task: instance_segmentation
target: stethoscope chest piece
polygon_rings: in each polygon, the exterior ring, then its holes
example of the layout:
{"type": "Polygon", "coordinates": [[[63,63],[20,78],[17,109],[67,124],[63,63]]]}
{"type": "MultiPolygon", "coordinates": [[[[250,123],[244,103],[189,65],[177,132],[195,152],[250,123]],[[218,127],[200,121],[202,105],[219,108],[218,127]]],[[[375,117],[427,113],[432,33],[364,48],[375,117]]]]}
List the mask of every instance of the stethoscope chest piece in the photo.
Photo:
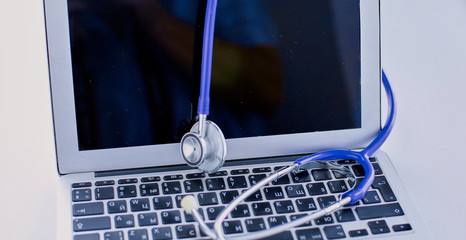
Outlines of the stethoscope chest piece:
{"type": "Polygon", "coordinates": [[[199,121],[194,125],[189,132],[184,135],[181,141],[181,149],[182,155],[187,164],[193,167],[197,167],[200,171],[210,173],[215,172],[223,166],[226,155],[226,142],[223,134],[221,130],[214,122],[206,120],[203,132],[203,134],[199,132],[199,121]]]}

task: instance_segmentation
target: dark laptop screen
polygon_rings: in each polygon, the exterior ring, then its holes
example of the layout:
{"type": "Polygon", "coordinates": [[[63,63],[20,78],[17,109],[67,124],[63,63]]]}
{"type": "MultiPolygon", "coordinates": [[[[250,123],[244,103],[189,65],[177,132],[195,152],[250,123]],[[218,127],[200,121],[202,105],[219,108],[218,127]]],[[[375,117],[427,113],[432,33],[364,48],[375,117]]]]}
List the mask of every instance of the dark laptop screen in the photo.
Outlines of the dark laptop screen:
{"type": "MultiPolygon", "coordinates": [[[[218,6],[214,44],[210,118],[222,128],[226,138],[234,138],[357,128],[361,128],[361,84],[359,0],[294,0],[290,1],[274,0],[219,0],[218,6]]],[[[178,142],[183,134],[189,130],[195,118],[199,88],[200,48],[202,32],[202,18],[206,0],[153,0],[141,1],[119,0],[106,1],[68,0],[73,75],[79,148],[83,150],[137,146],[178,142]]]]}

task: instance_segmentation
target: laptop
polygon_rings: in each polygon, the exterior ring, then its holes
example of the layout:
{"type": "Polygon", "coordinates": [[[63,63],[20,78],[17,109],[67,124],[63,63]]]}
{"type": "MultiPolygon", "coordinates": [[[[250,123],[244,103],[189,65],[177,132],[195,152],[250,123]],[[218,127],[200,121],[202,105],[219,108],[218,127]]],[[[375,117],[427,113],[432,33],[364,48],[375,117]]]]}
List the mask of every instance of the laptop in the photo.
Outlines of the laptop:
{"type": "MultiPolygon", "coordinates": [[[[187,166],[181,157],[179,141],[196,120],[196,110],[199,88],[201,35],[206,1],[186,0],[132,1],[44,0],[58,172],[61,176],[58,205],[58,239],[90,240],[207,239],[196,222],[180,208],[180,200],[186,195],[194,195],[201,207],[201,214],[210,227],[224,207],[243,191],[269,174],[303,156],[328,149],[362,149],[381,131],[381,109],[380,5],[378,0],[298,0],[285,2],[278,0],[222,0],[218,2],[213,62],[210,118],[222,129],[227,141],[227,156],[225,165],[218,172],[207,174],[187,166]]],[[[374,183],[364,199],[327,216],[274,236],[267,239],[372,239],[379,238],[402,239],[427,239],[431,237],[386,153],[379,151],[370,158],[376,172],[374,183]]],[[[222,225],[228,238],[259,231],[294,220],[334,202],[364,176],[361,166],[353,161],[342,159],[335,162],[352,174],[346,176],[333,167],[317,163],[300,172],[294,172],[274,181],[250,197],[233,211],[222,225]]]]}

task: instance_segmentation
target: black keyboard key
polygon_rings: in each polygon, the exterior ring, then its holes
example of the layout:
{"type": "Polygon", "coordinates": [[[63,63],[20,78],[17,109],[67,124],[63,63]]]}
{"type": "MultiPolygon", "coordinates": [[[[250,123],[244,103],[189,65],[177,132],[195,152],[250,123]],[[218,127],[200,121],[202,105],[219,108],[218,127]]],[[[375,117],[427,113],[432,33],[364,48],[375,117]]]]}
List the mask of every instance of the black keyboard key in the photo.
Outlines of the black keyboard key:
{"type": "Polygon", "coordinates": [[[133,184],[138,182],[138,179],[134,178],[130,178],[132,179],[122,179],[118,180],[118,184],[133,184]]]}
{"type": "Polygon", "coordinates": [[[104,233],[104,240],[125,240],[123,231],[114,231],[112,232],[108,232],[104,233]]]}
{"type": "Polygon", "coordinates": [[[175,227],[175,231],[177,236],[179,239],[188,238],[193,238],[197,236],[196,231],[194,225],[190,224],[191,225],[180,225],[175,227]]]}
{"type": "Polygon", "coordinates": [[[324,183],[320,182],[318,183],[314,183],[308,184],[306,185],[309,193],[309,195],[313,196],[318,195],[328,194],[327,193],[327,191],[325,187],[324,183]]]}
{"type": "MultiPolygon", "coordinates": [[[[361,182],[362,182],[363,178],[356,178],[356,186],[355,184],[354,188],[358,187],[361,182]]],[[[353,189],[354,181],[350,179],[349,181],[348,179],[348,183],[351,189],[352,187],[353,189]]]]}
{"type": "Polygon", "coordinates": [[[220,197],[223,204],[227,204],[234,200],[239,194],[237,190],[232,190],[230,191],[224,191],[220,192],[220,197]]]}
{"type": "Polygon", "coordinates": [[[241,233],[243,232],[243,228],[241,223],[238,219],[238,221],[224,221],[222,224],[223,229],[226,235],[227,234],[234,234],[241,233]]]}
{"type": "Polygon", "coordinates": [[[244,204],[240,205],[239,205],[231,212],[231,216],[234,218],[245,217],[249,217],[251,214],[248,205],[244,204]]]}
{"type": "Polygon", "coordinates": [[[76,232],[84,231],[97,230],[102,230],[109,229],[111,228],[110,217],[106,216],[106,217],[83,218],[75,219],[73,221],[73,230],[76,232]]]}
{"type": "Polygon", "coordinates": [[[72,191],[72,200],[73,202],[88,201],[92,200],[92,194],[91,189],[77,189],[72,191]]]}
{"type": "Polygon", "coordinates": [[[199,205],[203,206],[210,205],[217,205],[219,202],[217,198],[217,196],[215,192],[209,192],[205,193],[199,193],[198,195],[198,199],[199,205]]]}
{"type": "Polygon", "coordinates": [[[208,217],[209,220],[215,220],[218,215],[225,208],[224,206],[218,206],[216,207],[208,207],[206,210],[208,217]]]}
{"type": "Polygon", "coordinates": [[[118,196],[119,198],[123,198],[136,197],[137,196],[137,192],[136,187],[135,185],[130,185],[126,186],[120,186],[116,189],[118,189],[118,196]]]}
{"type": "Polygon", "coordinates": [[[198,179],[194,179],[196,180],[188,180],[184,181],[184,183],[185,191],[189,193],[190,192],[199,192],[204,190],[202,182],[202,180],[198,179]]]}
{"type": "Polygon", "coordinates": [[[206,184],[207,190],[222,190],[226,188],[225,182],[223,178],[210,178],[206,180],[206,184]]]}
{"type": "Polygon", "coordinates": [[[283,169],[287,167],[288,166],[276,166],[275,168],[274,166],[274,171],[278,171],[283,169]]]}
{"type": "Polygon", "coordinates": [[[379,164],[378,163],[374,163],[372,164],[374,169],[375,175],[379,175],[383,174],[383,172],[379,164]]]}
{"type": "Polygon", "coordinates": [[[266,174],[256,174],[254,175],[249,175],[248,178],[251,186],[253,186],[257,184],[258,182],[267,177],[266,174]]]}
{"type": "Polygon", "coordinates": [[[324,227],[324,231],[328,239],[339,239],[346,238],[346,235],[344,231],[342,226],[341,225],[337,225],[335,226],[328,226],[324,227]]]}
{"type": "Polygon", "coordinates": [[[334,222],[332,215],[327,215],[320,218],[316,219],[315,220],[316,225],[320,225],[329,224],[335,223],[334,222]]]}
{"type": "Polygon", "coordinates": [[[168,224],[181,223],[181,216],[180,211],[176,210],[172,210],[174,211],[165,211],[161,213],[161,219],[163,224],[168,224]]]}
{"type": "Polygon", "coordinates": [[[134,227],[135,225],[134,219],[133,215],[118,215],[114,217],[115,223],[115,227],[117,228],[121,228],[134,227]]]}
{"type": "Polygon", "coordinates": [[[282,225],[288,223],[286,216],[271,216],[273,217],[268,217],[268,220],[267,218],[270,227],[274,227],[280,225],[282,225]]]}
{"type": "Polygon", "coordinates": [[[257,203],[252,203],[252,205],[253,211],[255,216],[270,215],[273,213],[272,210],[271,206],[269,202],[261,202],[257,203]]]}
{"type": "Polygon", "coordinates": [[[289,240],[293,239],[292,233],[290,231],[286,231],[267,237],[260,239],[263,240],[289,240]]]}
{"type": "Polygon", "coordinates": [[[338,222],[344,222],[355,221],[356,219],[354,214],[352,210],[353,209],[342,209],[335,212],[335,214],[336,218],[338,222]]]}
{"type": "Polygon", "coordinates": [[[349,233],[350,237],[359,237],[366,236],[368,235],[368,231],[365,229],[357,229],[359,230],[355,230],[349,231],[349,233]]]}
{"type": "MultiPolygon", "coordinates": [[[[193,222],[197,221],[195,220],[193,215],[192,214],[188,214],[184,211],[183,211],[184,213],[186,222],[193,222]]],[[[200,208],[199,207],[198,212],[202,219],[206,219],[204,217],[204,213],[202,208],[200,208]]]]}
{"type": "Polygon", "coordinates": [[[154,177],[145,177],[141,178],[141,182],[145,183],[152,182],[160,181],[161,179],[160,177],[156,176],[154,177]]]}
{"type": "Polygon", "coordinates": [[[218,171],[214,173],[210,173],[209,176],[210,177],[226,176],[228,175],[227,171],[218,171]]]}
{"type": "Polygon", "coordinates": [[[336,179],[341,179],[350,177],[354,176],[351,172],[347,166],[344,166],[344,169],[332,170],[333,173],[336,179]]]}
{"type": "Polygon", "coordinates": [[[177,175],[168,175],[163,177],[164,180],[167,181],[175,180],[179,180],[183,179],[183,176],[179,174],[177,175]]]}
{"type": "Polygon", "coordinates": [[[138,217],[138,222],[139,226],[144,226],[157,225],[158,223],[157,218],[157,214],[152,212],[153,213],[144,213],[138,214],[137,219],[138,217]]]}
{"type": "Polygon", "coordinates": [[[105,180],[103,181],[99,181],[95,182],[95,186],[103,186],[114,185],[115,183],[115,181],[113,180],[105,180]]]}
{"type": "Polygon", "coordinates": [[[181,193],[181,183],[177,181],[172,181],[174,182],[163,182],[162,185],[162,189],[164,194],[174,194],[181,193]]]}
{"type": "Polygon", "coordinates": [[[191,179],[204,178],[206,176],[205,173],[194,173],[190,174],[187,174],[186,177],[187,179],[191,179]]]}
{"type": "Polygon", "coordinates": [[[297,199],[295,202],[299,212],[308,211],[317,210],[317,207],[313,198],[303,198],[301,199],[297,199]]]}
{"type": "Polygon", "coordinates": [[[139,229],[137,230],[129,230],[128,233],[128,239],[131,240],[148,240],[149,238],[148,234],[146,229],[139,229]]]}
{"type": "Polygon", "coordinates": [[[254,173],[260,173],[271,172],[271,168],[269,167],[263,167],[259,168],[255,168],[251,171],[254,173]]]}
{"type": "Polygon", "coordinates": [[[157,183],[150,183],[148,184],[141,184],[139,187],[141,197],[142,196],[153,196],[158,195],[160,194],[159,189],[159,187],[157,183]]]}
{"type": "Polygon", "coordinates": [[[330,171],[327,169],[316,169],[318,170],[313,170],[311,171],[313,176],[316,181],[328,180],[332,179],[332,177],[330,171]]]}
{"type": "Polygon", "coordinates": [[[281,187],[279,186],[277,187],[270,187],[264,188],[264,192],[266,199],[271,200],[279,199],[283,199],[285,197],[281,187]]]}
{"type": "Polygon", "coordinates": [[[372,157],[368,159],[370,160],[368,161],[372,162],[376,162],[378,160],[374,157],[372,157]]]}
{"type": "Polygon", "coordinates": [[[355,160],[347,159],[343,160],[340,160],[336,162],[341,165],[348,164],[353,164],[357,163],[355,160]]]}
{"type": "Polygon", "coordinates": [[[290,213],[295,212],[294,206],[293,205],[291,201],[292,200],[284,200],[282,201],[276,201],[273,203],[275,208],[276,212],[280,214],[281,213],[290,213]]]}
{"type": "Polygon", "coordinates": [[[231,174],[234,175],[247,174],[249,173],[249,169],[238,169],[236,170],[231,170],[231,174]]]}
{"type": "Polygon", "coordinates": [[[369,228],[373,228],[382,227],[388,226],[385,220],[378,220],[376,221],[371,221],[367,223],[369,227],[369,228]]]}
{"type": "MultiPolygon", "coordinates": [[[[303,217],[308,216],[308,214],[295,214],[290,216],[290,221],[293,221],[303,217]]],[[[305,222],[304,224],[297,226],[299,227],[312,226],[312,225],[311,221],[307,221],[309,222],[305,222]]]]}
{"type": "Polygon", "coordinates": [[[393,231],[397,232],[406,231],[412,230],[412,228],[410,224],[406,223],[406,224],[393,225],[393,227],[392,225],[393,231]]]}
{"type": "Polygon", "coordinates": [[[363,165],[358,164],[357,165],[353,165],[352,168],[354,173],[356,177],[363,177],[365,174],[364,170],[362,166],[363,165]]]}
{"type": "Polygon", "coordinates": [[[119,200],[115,201],[111,201],[107,202],[107,207],[108,213],[122,213],[127,212],[127,208],[126,201],[124,200],[119,200]]]}
{"type": "Polygon", "coordinates": [[[182,199],[186,196],[189,196],[187,195],[179,195],[175,196],[176,207],[177,206],[179,208],[181,208],[181,203],[182,199]]]}
{"type": "Polygon", "coordinates": [[[357,206],[356,211],[360,219],[364,220],[367,219],[381,218],[385,217],[400,216],[404,215],[404,213],[399,203],[392,203],[390,204],[376,205],[370,206],[358,207],[357,206]]]}
{"type": "Polygon", "coordinates": [[[264,230],[266,229],[266,225],[265,224],[264,219],[260,218],[252,218],[254,219],[249,219],[245,220],[245,222],[246,228],[248,232],[252,232],[264,230]]]}
{"type": "Polygon", "coordinates": [[[154,209],[158,210],[161,209],[169,209],[173,208],[173,202],[171,197],[169,196],[165,196],[163,197],[156,197],[153,199],[154,209]]]}
{"type": "Polygon", "coordinates": [[[228,185],[230,189],[239,188],[246,188],[247,186],[246,178],[243,176],[232,176],[227,178],[228,185]]]}
{"type": "Polygon", "coordinates": [[[368,225],[373,235],[374,234],[378,234],[389,233],[390,231],[390,230],[385,220],[378,220],[380,221],[376,221],[368,222],[368,225]]]}
{"type": "Polygon", "coordinates": [[[72,184],[72,188],[78,188],[91,187],[92,185],[92,183],[90,182],[81,182],[79,183],[74,183],[72,184]]]}
{"type": "Polygon", "coordinates": [[[99,234],[97,233],[92,233],[94,234],[89,234],[75,235],[73,238],[73,240],[100,240],[99,234]]]}
{"type": "Polygon", "coordinates": [[[115,198],[114,197],[114,191],[113,187],[104,187],[100,188],[96,188],[95,191],[95,196],[96,200],[111,199],[115,198]]]}
{"type": "Polygon", "coordinates": [[[381,200],[378,195],[376,191],[368,191],[362,200],[363,200],[364,204],[369,204],[380,203],[381,201],[381,200]]]}
{"type": "Polygon", "coordinates": [[[318,202],[321,208],[324,208],[333,204],[337,202],[336,198],[334,197],[336,196],[326,196],[317,198],[318,200],[318,202]]]}
{"type": "Polygon", "coordinates": [[[324,239],[319,228],[307,228],[309,229],[296,230],[297,239],[322,240],[324,239]]]}
{"type": "Polygon", "coordinates": [[[287,193],[288,197],[292,198],[297,197],[305,197],[306,195],[304,188],[302,185],[289,185],[291,186],[286,186],[285,189],[287,193]]]}
{"type": "Polygon", "coordinates": [[[397,199],[394,194],[387,180],[384,176],[378,176],[376,177],[375,177],[373,182],[372,187],[379,190],[383,198],[386,202],[390,202],[398,200],[397,199]]]}
{"type": "Polygon", "coordinates": [[[311,178],[309,172],[306,170],[298,172],[292,172],[291,174],[291,178],[294,183],[298,183],[309,182],[311,181],[311,178]]]}
{"type": "Polygon", "coordinates": [[[140,211],[146,211],[150,210],[150,205],[149,200],[148,198],[144,198],[142,199],[131,199],[130,203],[131,211],[135,212],[140,211]]]}
{"type": "MultiPolygon", "coordinates": [[[[263,200],[262,194],[261,194],[260,190],[259,190],[255,192],[245,199],[246,202],[261,201],[263,200]]],[[[243,192],[245,191],[247,190],[243,190],[243,192]]]]}
{"type": "Polygon", "coordinates": [[[289,174],[285,175],[277,179],[272,181],[272,184],[275,185],[279,185],[290,184],[290,179],[288,175],[289,174]]]}
{"type": "Polygon", "coordinates": [[[162,240],[169,240],[173,239],[173,234],[172,236],[171,228],[169,227],[160,227],[158,228],[154,228],[151,230],[153,238],[153,239],[162,240]]]}
{"type": "Polygon", "coordinates": [[[75,204],[72,206],[73,212],[73,216],[81,216],[96,215],[103,214],[104,212],[103,202],[94,202],[92,203],[75,204]]]}
{"type": "Polygon", "coordinates": [[[344,180],[339,180],[337,181],[329,181],[327,184],[329,189],[331,193],[342,193],[348,191],[348,189],[344,180]]]}

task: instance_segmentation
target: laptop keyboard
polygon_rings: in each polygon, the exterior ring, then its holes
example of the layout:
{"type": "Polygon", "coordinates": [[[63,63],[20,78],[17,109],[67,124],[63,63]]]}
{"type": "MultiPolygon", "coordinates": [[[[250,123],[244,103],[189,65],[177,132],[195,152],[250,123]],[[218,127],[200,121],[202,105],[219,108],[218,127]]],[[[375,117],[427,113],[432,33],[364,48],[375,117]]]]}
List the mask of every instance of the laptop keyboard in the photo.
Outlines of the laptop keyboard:
{"type": "MultiPolygon", "coordinates": [[[[103,179],[98,181],[73,183],[71,190],[74,240],[139,240],[172,239],[208,239],[200,230],[197,223],[191,215],[185,214],[180,205],[181,199],[186,195],[195,195],[201,207],[200,212],[209,226],[213,226],[216,217],[225,207],[230,202],[242,192],[282,166],[262,165],[243,167],[224,167],[221,171],[211,174],[197,173],[175,174],[171,172],[125,178],[103,179]]],[[[350,160],[339,161],[357,177],[350,179],[338,172],[327,169],[313,169],[296,173],[291,173],[272,182],[249,197],[232,212],[223,224],[224,234],[231,235],[259,231],[303,217],[308,213],[325,207],[336,202],[340,195],[362,180],[364,173],[362,166],[350,160]]],[[[376,175],[373,185],[362,200],[333,213],[266,239],[310,239],[317,240],[321,239],[368,238],[393,234],[402,234],[413,230],[375,158],[371,158],[376,175]]]]}

